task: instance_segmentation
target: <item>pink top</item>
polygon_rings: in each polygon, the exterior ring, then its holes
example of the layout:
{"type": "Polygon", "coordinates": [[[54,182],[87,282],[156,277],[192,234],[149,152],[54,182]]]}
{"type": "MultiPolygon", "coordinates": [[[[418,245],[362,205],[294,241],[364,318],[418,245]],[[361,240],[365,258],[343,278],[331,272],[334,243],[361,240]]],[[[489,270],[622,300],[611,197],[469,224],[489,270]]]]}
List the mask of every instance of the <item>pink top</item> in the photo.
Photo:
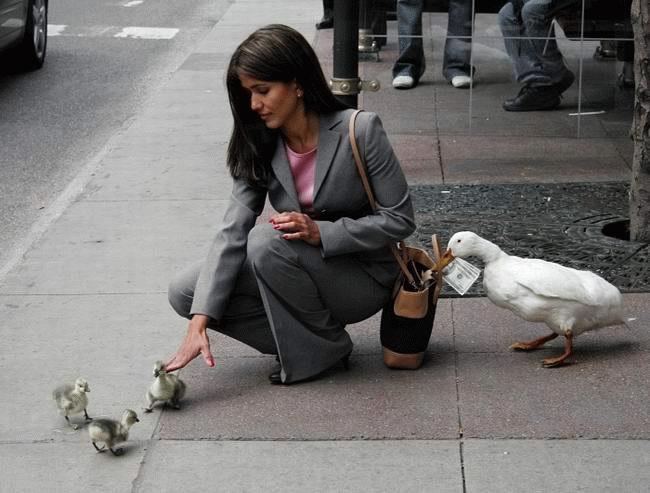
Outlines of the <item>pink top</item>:
{"type": "Polygon", "coordinates": [[[286,142],[284,144],[292,173],[299,203],[303,211],[309,214],[313,209],[313,197],[315,178],[315,172],[317,152],[317,147],[306,153],[300,154],[293,151],[286,142]]]}

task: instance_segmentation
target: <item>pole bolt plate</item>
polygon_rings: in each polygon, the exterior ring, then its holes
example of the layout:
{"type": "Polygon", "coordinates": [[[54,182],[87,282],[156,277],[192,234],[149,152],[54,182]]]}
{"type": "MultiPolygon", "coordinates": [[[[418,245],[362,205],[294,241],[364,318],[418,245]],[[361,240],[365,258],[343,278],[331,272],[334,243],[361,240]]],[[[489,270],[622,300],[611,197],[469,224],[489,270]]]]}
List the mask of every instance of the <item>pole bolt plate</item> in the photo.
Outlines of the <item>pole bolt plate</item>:
{"type": "Polygon", "coordinates": [[[331,90],[334,95],[353,95],[357,94],[363,90],[375,92],[380,89],[380,83],[376,80],[364,81],[358,78],[332,78],[329,83],[331,90]]]}

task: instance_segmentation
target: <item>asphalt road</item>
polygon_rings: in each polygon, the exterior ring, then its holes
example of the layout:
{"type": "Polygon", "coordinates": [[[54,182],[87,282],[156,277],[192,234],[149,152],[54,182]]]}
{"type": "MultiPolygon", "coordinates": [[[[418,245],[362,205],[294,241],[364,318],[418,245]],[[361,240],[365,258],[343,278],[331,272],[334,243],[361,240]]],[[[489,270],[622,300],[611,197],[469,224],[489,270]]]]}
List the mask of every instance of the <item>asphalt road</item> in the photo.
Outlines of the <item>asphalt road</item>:
{"type": "Polygon", "coordinates": [[[45,65],[41,70],[24,74],[0,75],[0,271],[15,254],[35,223],[83,167],[106,146],[108,140],[136,115],[150,92],[156,89],[183,61],[195,46],[219,20],[230,4],[229,0],[178,0],[174,2],[159,0],[57,0],[50,2],[48,47],[45,65]],[[124,28],[163,28],[163,30],[135,29],[131,33],[144,38],[123,37],[124,28]]]}

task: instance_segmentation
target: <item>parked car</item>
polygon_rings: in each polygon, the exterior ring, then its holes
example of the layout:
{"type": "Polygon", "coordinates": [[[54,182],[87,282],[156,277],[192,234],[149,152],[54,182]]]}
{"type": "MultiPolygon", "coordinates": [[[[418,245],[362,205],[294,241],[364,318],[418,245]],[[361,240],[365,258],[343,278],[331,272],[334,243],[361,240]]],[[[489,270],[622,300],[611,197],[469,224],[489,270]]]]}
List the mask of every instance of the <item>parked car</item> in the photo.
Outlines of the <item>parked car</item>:
{"type": "Polygon", "coordinates": [[[47,22],[48,0],[0,0],[0,69],[7,68],[25,70],[33,70],[41,67],[45,59],[47,39],[47,22]]]}

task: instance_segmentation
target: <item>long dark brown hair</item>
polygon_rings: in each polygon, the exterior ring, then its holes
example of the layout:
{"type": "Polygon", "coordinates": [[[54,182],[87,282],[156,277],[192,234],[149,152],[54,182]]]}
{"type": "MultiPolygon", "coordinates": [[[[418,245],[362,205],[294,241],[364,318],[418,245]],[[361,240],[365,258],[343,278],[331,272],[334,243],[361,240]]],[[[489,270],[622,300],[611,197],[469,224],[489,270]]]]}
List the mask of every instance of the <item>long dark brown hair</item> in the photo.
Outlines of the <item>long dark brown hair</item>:
{"type": "Polygon", "coordinates": [[[244,179],[253,184],[261,184],[265,183],[275,149],[279,130],[267,128],[264,123],[251,108],[250,93],[243,88],[239,77],[242,72],[261,81],[290,83],[295,80],[304,93],[303,100],[305,111],[320,114],[344,109],[348,107],[333,95],[326,81],[316,54],[305,38],[297,31],[285,25],[273,24],[257,30],[238,46],[231,58],[227,73],[227,87],[234,124],[227,155],[227,163],[231,176],[244,179]]]}

